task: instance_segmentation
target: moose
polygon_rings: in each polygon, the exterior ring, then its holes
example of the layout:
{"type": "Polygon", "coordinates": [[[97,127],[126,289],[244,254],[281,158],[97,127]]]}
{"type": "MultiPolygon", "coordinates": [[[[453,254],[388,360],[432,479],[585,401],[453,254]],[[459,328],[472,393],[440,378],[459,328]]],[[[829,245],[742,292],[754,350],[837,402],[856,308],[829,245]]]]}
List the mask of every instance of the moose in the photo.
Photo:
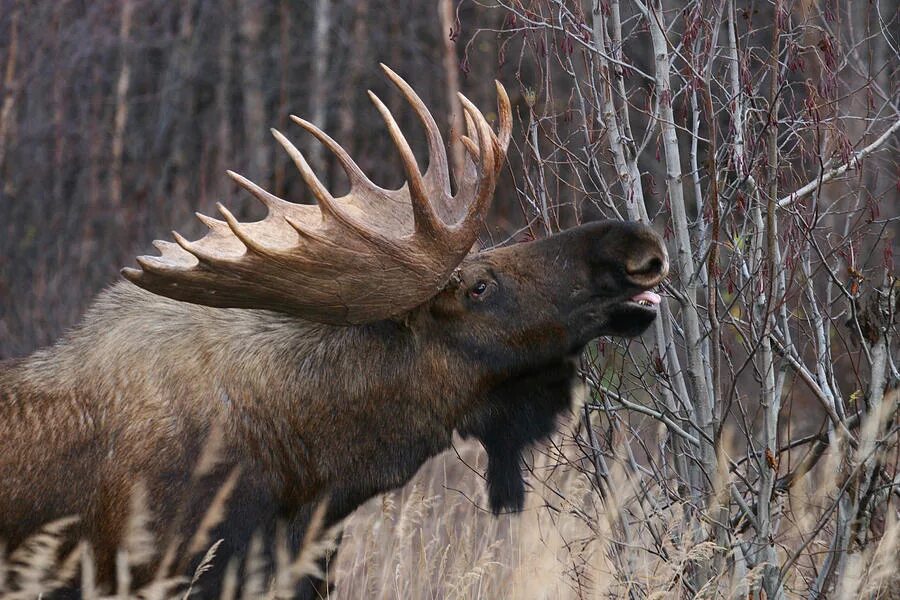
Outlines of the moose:
{"type": "MultiPolygon", "coordinates": [[[[346,151],[316,125],[295,116],[291,119],[332,152],[352,183],[348,194],[335,198],[316,176],[302,154],[280,131],[271,131],[290,156],[317,204],[298,204],[281,199],[234,172],[228,174],[268,209],[261,222],[241,222],[220,204],[221,220],[198,215],[210,232],[193,242],[174,232],[174,242],[156,241],[159,256],[143,256],[94,301],[81,322],[51,347],[0,364],[0,538],[11,550],[55,518],[78,515],[65,534],[91,544],[100,585],[110,586],[133,492],[141,484],[153,515],[149,527],[162,548],[196,525],[209,501],[230,477],[233,485],[211,539],[222,539],[212,569],[198,581],[202,596],[216,595],[228,560],[241,560],[255,535],[271,543],[280,527],[296,550],[315,507],[324,506],[324,524],[336,523],[369,498],[406,483],[426,460],[450,447],[453,432],[479,440],[486,450],[488,502],[494,513],[521,509],[525,495],[522,450],[552,433],[571,406],[580,351],[598,336],[638,336],[655,320],[661,297],[653,291],[668,273],[668,256],[662,239],[649,226],[633,222],[602,221],[587,223],[544,238],[483,251],[474,249],[501,172],[513,125],[509,97],[498,81],[497,132],[474,105],[460,93],[466,124],[466,162],[452,192],[446,148],[434,117],[402,77],[381,65],[424,126],[430,162],[423,172],[389,109],[370,92],[400,156],[407,183],[399,189],[384,189],[369,180],[346,151]],[[196,466],[214,430],[219,433],[217,462],[198,477],[196,466]]],[[[322,582],[303,582],[296,594],[305,595],[322,582]]]]}

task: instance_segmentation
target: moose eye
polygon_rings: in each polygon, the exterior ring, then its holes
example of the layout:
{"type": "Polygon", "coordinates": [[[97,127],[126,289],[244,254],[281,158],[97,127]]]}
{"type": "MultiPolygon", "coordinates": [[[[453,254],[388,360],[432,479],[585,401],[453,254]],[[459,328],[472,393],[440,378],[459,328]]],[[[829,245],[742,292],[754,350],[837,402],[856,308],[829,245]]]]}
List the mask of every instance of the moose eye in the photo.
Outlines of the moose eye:
{"type": "Polygon", "coordinates": [[[482,297],[488,289],[488,284],[484,281],[478,281],[469,291],[470,297],[477,299],[482,297]]]}

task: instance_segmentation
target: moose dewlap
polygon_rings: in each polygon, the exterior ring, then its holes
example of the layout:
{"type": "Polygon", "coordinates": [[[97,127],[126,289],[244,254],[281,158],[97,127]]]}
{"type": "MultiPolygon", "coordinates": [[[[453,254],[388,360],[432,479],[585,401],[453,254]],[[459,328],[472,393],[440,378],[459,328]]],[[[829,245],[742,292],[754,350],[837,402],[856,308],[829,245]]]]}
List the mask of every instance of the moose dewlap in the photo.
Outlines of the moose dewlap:
{"type": "MultiPolygon", "coordinates": [[[[522,507],[521,451],[554,430],[559,415],[569,408],[579,352],[600,335],[636,336],[653,323],[660,298],[652,290],[668,272],[668,257],[660,237],[645,225],[627,222],[594,222],[536,241],[470,254],[495,190],[512,127],[510,100],[498,82],[498,130],[494,131],[476,106],[460,95],[467,122],[467,160],[452,195],[444,141],[430,112],[407,83],[387,67],[383,68],[424,125],[429,151],[428,167],[423,173],[389,110],[372,94],[400,156],[408,183],[396,191],[373,184],[339,145],[309,121],[292,119],[333,153],[351,181],[350,193],[336,199],[317,178],[298,149],[282,133],[272,132],[295,163],[318,205],[300,205],[278,198],[237,174],[230,175],[269,209],[263,221],[243,224],[221,206],[222,220],[201,216],[210,233],[194,242],[174,233],[174,242],[155,242],[161,256],[137,258],[139,268],[122,270],[126,279],[100,294],[80,324],[53,346],[0,365],[0,538],[13,550],[48,522],[74,514],[79,520],[65,528],[61,555],[86,539],[96,560],[98,585],[111,589],[136,490],[152,514],[149,525],[157,551],[133,576],[135,586],[165,570],[174,575],[191,573],[207,548],[190,542],[203,522],[210,540],[223,540],[209,569],[193,587],[204,595],[215,596],[230,560],[240,565],[255,538],[271,557],[276,540],[285,540],[296,552],[315,507],[328,500],[319,524],[330,526],[372,496],[404,484],[428,458],[448,448],[453,431],[479,439],[488,452],[488,498],[495,513],[522,507]],[[219,503],[214,524],[202,520],[214,497],[219,503]]],[[[296,594],[312,594],[316,581],[299,582],[296,594]]]]}

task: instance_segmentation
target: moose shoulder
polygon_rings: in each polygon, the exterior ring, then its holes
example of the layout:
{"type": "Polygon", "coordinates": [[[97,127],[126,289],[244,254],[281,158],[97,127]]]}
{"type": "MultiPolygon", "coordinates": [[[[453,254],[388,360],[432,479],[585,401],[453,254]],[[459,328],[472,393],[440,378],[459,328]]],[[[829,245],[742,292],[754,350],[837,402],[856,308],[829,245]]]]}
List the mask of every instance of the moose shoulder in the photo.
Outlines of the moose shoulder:
{"type": "Polygon", "coordinates": [[[431,164],[423,174],[388,110],[373,96],[400,154],[409,183],[399,190],[385,190],[371,183],[338,144],[306,120],[293,119],[333,152],[353,183],[349,195],[335,199],[319,182],[296,147],[275,131],[318,201],[318,207],[285,202],[237,175],[233,177],[267,206],[268,216],[258,223],[240,223],[222,206],[223,221],[201,217],[211,230],[201,241],[156,242],[162,256],[138,258],[140,269],[125,269],[126,279],[100,295],[81,323],[54,346],[0,367],[0,538],[13,548],[45,523],[73,513],[81,516],[70,535],[89,540],[97,557],[101,582],[110,580],[135,486],[145,485],[160,548],[192,531],[219,485],[235,477],[226,512],[212,539],[223,539],[216,566],[200,583],[215,591],[229,557],[242,558],[255,531],[271,541],[277,523],[288,523],[290,540],[298,544],[312,507],[327,497],[326,524],[339,520],[371,496],[404,484],[426,460],[449,446],[453,430],[480,440],[488,452],[489,503],[495,512],[520,508],[525,494],[520,464],[522,449],[553,431],[559,414],[569,407],[577,357],[584,345],[601,335],[635,336],[654,321],[659,297],[651,291],[669,270],[666,250],[658,235],[642,224],[605,221],[587,224],[544,239],[478,253],[470,253],[494,190],[512,128],[509,101],[499,84],[499,132],[493,132],[480,112],[463,97],[469,136],[463,139],[470,157],[452,196],[444,144],[433,118],[410,87],[399,76],[384,68],[424,124],[431,164]],[[221,436],[217,465],[198,475],[196,464],[213,431],[221,436]]]}

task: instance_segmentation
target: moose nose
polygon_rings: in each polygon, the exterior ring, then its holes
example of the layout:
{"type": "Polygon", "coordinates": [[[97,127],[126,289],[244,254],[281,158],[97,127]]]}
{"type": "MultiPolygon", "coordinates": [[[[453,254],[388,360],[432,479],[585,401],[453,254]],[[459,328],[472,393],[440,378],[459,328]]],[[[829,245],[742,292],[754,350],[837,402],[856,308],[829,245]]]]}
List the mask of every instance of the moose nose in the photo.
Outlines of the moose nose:
{"type": "Polygon", "coordinates": [[[665,246],[655,237],[643,252],[636,253],[625,260],[625,272],[633,282],[643,286],[650,287],[655,286],[667,276],[669,268],[668,256],[665,246]]]}

